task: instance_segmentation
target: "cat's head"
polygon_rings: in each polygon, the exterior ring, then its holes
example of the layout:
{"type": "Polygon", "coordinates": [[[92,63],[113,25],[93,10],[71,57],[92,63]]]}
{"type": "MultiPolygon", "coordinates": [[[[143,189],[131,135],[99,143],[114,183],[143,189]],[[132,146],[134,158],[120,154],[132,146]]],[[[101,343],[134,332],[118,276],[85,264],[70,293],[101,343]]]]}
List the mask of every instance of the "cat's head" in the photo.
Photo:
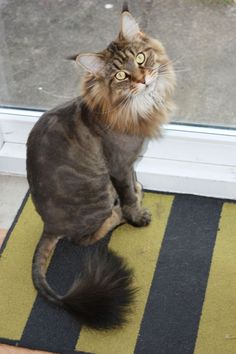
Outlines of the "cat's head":
{"type": "MultiPolygon", "coordinates": [[[[121,16],[121,28],[117,38],[109,44],[106,49],[98,53],[91,53],[79,54],[75,59],[87,72],[84,79],[82,95],[90,108],[99,110],[106,119],[107,123],[120,131],[127,132],[129,127],[133,126],[141,122],[143,127],[153,114],[159,114],[160,124],[165,121],[171,106],[170,99],[175,82],[175,75],[170,61],[167,56],[163,45],[157,40],[150,37],[140,30],[139,26],[134,18],[129,12],[126,6],[121,16]]],[[[135,132],[134,126],[131,131],[135,132]]]]}

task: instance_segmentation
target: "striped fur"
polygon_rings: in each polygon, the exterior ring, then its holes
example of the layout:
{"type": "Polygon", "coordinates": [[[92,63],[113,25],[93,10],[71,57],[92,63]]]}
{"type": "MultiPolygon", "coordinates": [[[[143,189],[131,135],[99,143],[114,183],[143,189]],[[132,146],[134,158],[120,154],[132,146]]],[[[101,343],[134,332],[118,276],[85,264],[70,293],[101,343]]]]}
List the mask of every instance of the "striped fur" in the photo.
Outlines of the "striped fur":
{"type": "Polygon", "coordinates": [[[86,261],[86,269],[72,285],[65,295],[60,295],[60,291],[55,291],[46,278],[46,265],[51,251],[59,238],[64,238],[78,245],[88,246],[103,238],[116,227],[125,221],[135,226],[147,226],[151,220],[151,213],[141,206],[141,196],[133,169],[133,165],[141,150],[145,137],[153,137],[158,135],[161,124],[166,122],[171,106],[171,96],[174,84],[174,71],[162,45],[157,41],[149,38],[140,32],[138,25],[126,9],[122,14],[122,23],[120,35],[103,52],[95,54],[87,53],[79,55],[76,59],[88,72],[83,80],[83,96],[45,113],[31,131],[27,144],[27,175],[33,202],[44,223],[44,231],[35,252],[32,271],[34,286],[46,299],[72,311],[81,323],[91,328],[102,330],[122,326],[128,319],[135,292],[133,285],[132,271],[127,267],[121,258],[111,251],[99,252],[86,261]]]}

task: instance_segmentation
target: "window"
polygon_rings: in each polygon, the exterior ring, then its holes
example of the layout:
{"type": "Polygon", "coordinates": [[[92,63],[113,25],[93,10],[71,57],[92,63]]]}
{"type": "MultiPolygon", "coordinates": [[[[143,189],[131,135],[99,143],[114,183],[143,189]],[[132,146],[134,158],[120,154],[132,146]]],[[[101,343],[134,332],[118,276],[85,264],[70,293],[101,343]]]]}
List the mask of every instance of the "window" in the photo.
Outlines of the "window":
{"type": "MultiPolygon", "coordinates": [[[[130,10],[144,31],[162,41],[175,66],[177,77],[176,101],[178,108],[166,130],[166,138],[150,145],[139,168],[146,187],[175,191],[215,195],[215,191],[208,188],[217,179],[215,189],[230,189],[215,196],[236,197],[236,187],[235,183],[236,163],[236,77],[235,73],[236,61],[236,5],[234,0],[154,1],[140,1],[130,2],[130,10]],[[199,190],[197,180],[205,184],[204,191],[199,190]],[[147,161],[155,158],[159,161],[154,165],[147,161]],[[153,177],[154,185],[148,183],[153,177]],[[159,166],[154,171],[151,165],[159,166]],[[191,179],[190,188],[186,187],[191,179]]],[[[104,48],[118,34],[121,5],[120,1],[86,1],[70,0],[11,1],[5,0],[0,4],[0,35],[1,41],[0,64],[0,125],[1,163],[1,152],[6,160],[6,149],[10,144],[21,144],[22,154],[19,145],[15,146],[15,151],[7,154],[13,154],[22,167],[18,173],[24,173],[25,143],[29,130],[40,115],[42,111],[79,95],[79,82],[83,71],[72,62],[65,60],[66,56],[79,52],[98,51],[104,48]]],[[[10,172],[17,172],[13,168],[10,172]]]]}

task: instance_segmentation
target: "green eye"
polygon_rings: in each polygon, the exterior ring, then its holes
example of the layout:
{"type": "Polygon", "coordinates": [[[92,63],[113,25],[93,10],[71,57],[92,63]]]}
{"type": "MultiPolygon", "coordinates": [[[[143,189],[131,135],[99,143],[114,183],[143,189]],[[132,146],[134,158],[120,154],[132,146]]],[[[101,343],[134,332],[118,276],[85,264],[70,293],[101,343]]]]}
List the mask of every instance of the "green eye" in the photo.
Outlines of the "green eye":
{"type": "Polygon", "coordinates": [[[145,56],[144,53],[140,52],[142,53],[137,54],[136,58],[136,62],[139,64],[143,64],[145,60],[145,56]]]}
{"type": "Polygon", "coordinates": [[[117,72],[115,76],[117,80],[124,80],[127,76],[127,75],[124,71],[121,71],[117,72]]]}

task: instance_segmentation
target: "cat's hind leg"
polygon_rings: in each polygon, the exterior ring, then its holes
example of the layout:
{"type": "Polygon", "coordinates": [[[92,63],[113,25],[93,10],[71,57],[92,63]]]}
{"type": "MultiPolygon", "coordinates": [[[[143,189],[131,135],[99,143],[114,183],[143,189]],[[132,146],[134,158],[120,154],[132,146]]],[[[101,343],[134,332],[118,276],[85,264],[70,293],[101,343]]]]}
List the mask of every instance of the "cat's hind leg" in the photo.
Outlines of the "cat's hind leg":
{"type": "Polygon", "coordinates": [[[110,216],[106,219],[98,230],[92,235],[81,240],[80,244],[85,246],[93,244],[98,241],[104,237],[111,231],[118,226],[124,223],[125,223],[125,219],[123,217],[122,211],[120,206],[118,205],[117,205],[113,207],[111,216],[110,216]]]}

